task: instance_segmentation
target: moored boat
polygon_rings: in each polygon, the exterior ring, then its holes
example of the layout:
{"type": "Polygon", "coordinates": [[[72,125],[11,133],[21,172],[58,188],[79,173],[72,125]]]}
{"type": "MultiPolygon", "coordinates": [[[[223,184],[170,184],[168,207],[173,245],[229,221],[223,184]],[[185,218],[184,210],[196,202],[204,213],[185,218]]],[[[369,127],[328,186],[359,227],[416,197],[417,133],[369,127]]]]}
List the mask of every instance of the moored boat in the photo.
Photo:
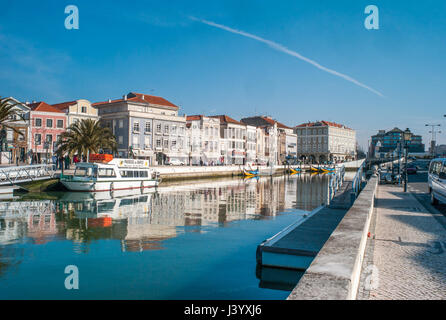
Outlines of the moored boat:
{"type": "Polygon", "coordinates": [[[106,191],[156,188],[161,181],[159,172],[149,167],[149,162],[146,160],[110,158],[110,155],[92,155],[89,162],[76,164],[74,175],[61,175],[60,181],[65,187],[71,191],[96,192],[106,191]]]}

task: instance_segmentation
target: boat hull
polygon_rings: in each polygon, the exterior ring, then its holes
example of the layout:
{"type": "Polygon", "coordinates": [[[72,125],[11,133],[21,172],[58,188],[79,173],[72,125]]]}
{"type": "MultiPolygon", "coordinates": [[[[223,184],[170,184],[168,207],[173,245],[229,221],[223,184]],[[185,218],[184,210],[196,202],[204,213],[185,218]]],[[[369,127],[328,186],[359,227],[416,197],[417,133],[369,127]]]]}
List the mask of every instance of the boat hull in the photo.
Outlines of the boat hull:
{"type": "Polygon", "coordinates": [[[159,184],[159,180],[142,180],[120,181],[93,181],[89,182],[83,181],[75,181],[61,180],[61,182],[65,187],[71,191],[88,192],[98,192],[120,190],[144,189],[147,188],[156,188],[159,184]]]}

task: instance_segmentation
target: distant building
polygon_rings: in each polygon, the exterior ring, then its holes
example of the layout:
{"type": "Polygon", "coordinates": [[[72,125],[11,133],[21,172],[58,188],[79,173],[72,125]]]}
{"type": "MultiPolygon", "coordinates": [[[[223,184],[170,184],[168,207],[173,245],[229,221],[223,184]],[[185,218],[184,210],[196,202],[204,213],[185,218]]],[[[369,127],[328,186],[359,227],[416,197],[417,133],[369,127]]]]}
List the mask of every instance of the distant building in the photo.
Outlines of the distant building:
{"type": "Polygon", "coordinates": [[[94,103],[93,107],[97,108],[100,119],[103,126],[111,128],[118,142],[118,156],[123,157],[131,157],[149,160],[151,165],[156,164],[163,164],[169,159],[175,159],[186,163],[188,155],[186,148],[186,116],[178,116],[179,107],[161,97],[154,96],[132,92],[120,99],[94,103]]]}
{"type": "Polygon", "coordinates": [[[14,104],[13,110],[14,110],[19,114],[8,119],[5,123],[17,130],[5,129],[2,133],[4,136],[4,143],[0,148],[1,154],[0,159],[0,163],[16,163],[17,159],[20,162],[27,162],[29,159],[29,145],[31,141],[30,136],[29,114],[30,108],[24,103],[20,102],[12,97],[8,97],[11,101],[10,104],[14,104]]]}
{"type": "Polygon", "coordinates": [[[98,111],[95,107],[93,107],[89,101],[84,99],[73,101],[56,104],[51,105],[63,112],[67,115],[67,128],[72,124],[84,119],[99,120],[98,111]]]}
{"type": "Polygon", "coordinates": [[[297,153],[297,137],[292,128],[285,125],[267,116],[255,116],[253,117],[244,118],[240,121],[248,125],[250,125],[263,130],[263,132],[259,132],[258,135],[257,143],[261,145],[256,149],[261,149],[265,152],[258,152],[257,157],[260,162],[265,160],[277,163],[282,163],[289,157],[296,157],[297,153]],[[266,146],[264,140],[266,136],[268,141],[266,146]]]}
{"type": "Polygon", "coordinates": [[[297,152],[298,158],[305,159],[315,163],[322,163],[328,161],[343,161],[354,160],[356,157],[356,131],[341,124],[325,121],[318,121],[314,122],[305,123],[295,127],[295,132],[297,135],[297,152]]]}
{"type": "Polygon", "coordinates": [[[222,163],[227,164],[245,164],[246,160],[245,142],[246,136],[246,125],[238,121],[233,119],[226,115],[219,115],[215,116],[210,117],[219,119],[220,123],[220,143],[221,157],[222,163]]]}
{"type": "Polygon", "coordinates": [[[445,157],[446,155],[446,145],[442,144],[443,145],[436,145],[435,150],[435,155],[439,157],[445,157]]]}
{"type": "Polygon", "coordinates": [[[33,154],[33,158],[37,160],[38,163],[44,162],[48,159],[51,163],[51,157],[57,150],[56,143],[60,140],[62,133],[66,132],[67,117],[64,112],[44,102],[38,102],[28,105],[31,109],[30,114],[31,134],[32,138],[30,148],[33,154]]]}
{"type": "Polygon", "coordinates": [[[246,132],[245,145],[246,159],[246,163],[251,163],[256,162],[257,158],[256,148],[257,140],[257,130],[256,126],[246,125],[246,132]]]}
{"type": "Polygon", "coordinates": [[[189,164],[199,165],[201,163],[208,165],[212,163],[217,164],[221,162],[220,141],[220,122],[218,118],[207,117],[203,115],[186,116],[188,139],[189,164]]]}
{"type": "MultiPolygon", "coordinates": [[[[398,152],[399,149],[401,153],[404,152],[403,148],[404,144],[403,135],[404,131],[398,128],[393,129],[388,131],[383,130],[379,130],[377,134],[371,137],[371,142],[369,152],[370,156],[376,158],[382,158],[386,156],[386,154],[398,152]],[[400,145],[400,148],[397,146],[400,145]]],[[[425,146],[422,142],[422,137],[419,135],[412,135],[411,139],[408,143],[408,153],[425,153],[425,146]]]]}

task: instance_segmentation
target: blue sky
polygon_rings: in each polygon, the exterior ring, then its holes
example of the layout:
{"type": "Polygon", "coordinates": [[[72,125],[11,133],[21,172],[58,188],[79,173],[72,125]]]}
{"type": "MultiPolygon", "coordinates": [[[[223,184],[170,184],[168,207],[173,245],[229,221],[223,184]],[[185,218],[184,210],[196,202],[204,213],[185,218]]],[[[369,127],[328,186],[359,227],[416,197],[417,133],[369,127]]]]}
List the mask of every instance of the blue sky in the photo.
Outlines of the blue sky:
{"type": "MultiPolygon", "coordinates": [[[[437,0],[411,1],[314,0],[272,1],[267,0],[175,1],[82,1],[0,1],[0,96],[13,96],[24,101],[39,100],[54,103],[84,98],[94,102],[119,97],[128,92],[133,91],[162,96],[181,107],[181,114],[227,114],[237,119],[256,114],[266,114],[290,126],[316,120],[335,121],[356,129],[360,145],[365,146],[369,137],[379,129],[408,128],[423,136],[427,146],[431,138],[425,123],[439,123],[446,127],[444,103],[446,96],[446,2],[437,0]],[[338,72],[349,76],[382,93],[383,97],[342,78],[323,71],[297,58],[276,50],[264,43],[193,20],[190,16],[210,21],[272,41],[338,72]],[[64,28],[65,5],[77,5],[80,15],[80,30],[68,30],[64,28]],[[365,7],[371,3],[379,7],[380,30],[368,30],[364,27],[365,7]]],[[[446,128],[437,136],[438,143],[446,143],[446,128]]]]}

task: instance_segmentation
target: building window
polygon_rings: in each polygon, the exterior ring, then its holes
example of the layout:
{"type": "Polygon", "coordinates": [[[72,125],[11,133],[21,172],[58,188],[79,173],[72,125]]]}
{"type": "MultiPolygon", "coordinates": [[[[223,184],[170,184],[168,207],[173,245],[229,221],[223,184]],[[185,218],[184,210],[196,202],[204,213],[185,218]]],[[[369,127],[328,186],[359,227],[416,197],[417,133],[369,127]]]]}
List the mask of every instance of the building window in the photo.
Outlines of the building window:
{"type": "Polygon", "coordinates": [[[81,112],[83,113],[87,113],[87,107],[83,106],[82,108],[81,106],[81,112]]]}
{"type": "Polygon", "coordinates": [[[169,146],[169,141],[168,140],[164,140],[164,148],[168,148],[169,146]]]}
{"type": "Polygon", "coordinates": [[[124,124],[122,123],[124,122],[123,119],[120,119],[119,122],[119,128],[123,128],[124,124]]]}
{"type": "Polygon", "coordinates": [[[64,121],[62,120],[57,120],[57,128],[63,128],[64,121]]]}
{"type": "Polygon", "coordinates": [[[140,147],[139,140],[139,136],[135,135],[134,134],[132,141],[133,147],[137,149],[141,148],[140,147]]]}
{"type": "Polygon", "coordinates": [[[35,121],[35,126],[37,127],[41,127],[42,125],[42,119],[38,118],[36,118],[35,121]]]}
{"type": "Polygon", "coordinates": [[[133,132],[139,132],[139,128],[140,130],[139,126],[139,122],[134,122],[133,127],[133,132]]]}
{"type": "Polygon", "coordinates": [[[170,126],[166,125],[164,127],[164,133],[167,134],[169,133],[169,127],[170,126]]]}
{"type": "Polygon", "coordinates": [[[158,139],[156,141],[156,147],[159,148],[161,147],[161,141],[162,140],[158,139]]]}
{"type": "Polygon", "coordinates": [[[151,126],[150,122],[146,122],[145,127],[145,131],[146,133],[150,133],[151,131],[151,126]]]}
{"type": "Polygon", "coordinates": [[[41,134],[35,134],[35,143],[36,147],[37,145],[41,145],[41,134]]]}
{"type": "Polygon", "coordinates": [[[51,134],[47,135],[46,136],[46,142],[51,143],[52,143],[53,138],[51,134]]]}
{"type": "Polygon", "coordinates": [[[150,136],[146,136],[145,139],[145,149],[151,149],[151,138],[150,136]]]}
{"type": "Polygon", "coordinates": [[[172,130],[171,130],[173,134],[176,134],[177,129],[176,131],[177,127],[175,126],[176,125],[172,126],[172,130]]]}
{"type": "Polygon", "coordinates": [[[53,127],[53,120],[51,119],[47,119],[46,122],[46,127],[51,128],[53,127]]]}
{"type": "Polygon", "coordinates": [[[157,124],[156,129],[156,131],[157,133],[161,133],[161,124],[157,124]]]}
{"type": "Polygon", "coordinates": [[[123,136],[118,136],[118,142],[119,144],[123,144],[123,136]]]}

